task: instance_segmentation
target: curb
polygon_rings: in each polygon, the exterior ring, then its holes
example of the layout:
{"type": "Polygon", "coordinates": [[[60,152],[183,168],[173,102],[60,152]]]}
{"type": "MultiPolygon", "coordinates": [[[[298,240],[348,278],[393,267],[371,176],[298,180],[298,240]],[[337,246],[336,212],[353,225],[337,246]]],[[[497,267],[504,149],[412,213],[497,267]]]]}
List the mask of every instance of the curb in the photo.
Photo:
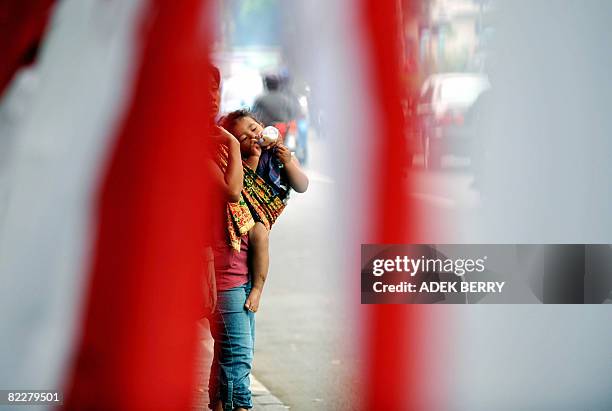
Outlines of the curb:
{"type": "Polygon", "coordinates": [[[291,408],[285,405],[275,396],[258,380],[257,380],[252,373],[250,377],[253,403],[254,406],[253,410],[258,411],[258,410],[267,411],[285,411],[291,408]]]}

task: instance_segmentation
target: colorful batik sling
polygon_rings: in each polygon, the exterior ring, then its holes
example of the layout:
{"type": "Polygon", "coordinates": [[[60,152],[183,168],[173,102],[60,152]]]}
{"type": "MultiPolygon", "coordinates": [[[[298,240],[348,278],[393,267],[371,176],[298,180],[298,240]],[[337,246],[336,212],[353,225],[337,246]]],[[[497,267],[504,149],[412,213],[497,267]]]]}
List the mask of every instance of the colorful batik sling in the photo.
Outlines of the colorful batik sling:
{"type": "MultiPolygon", "coordinates": [[[[230,244],[235,251],[240,252],[241,237],[249,231],[254,225],[256,221],[261,222],[269,230],[283,210],[285,205],[280,197],[274,193],[274,190],[243,161],[243,169],[244,173],[243,188],[238,202],[234,203],[228,202],[226,209],[226,223],[230,244]]],[[[228,148],[222,145],[219,148],[217,157],[219,166],[224,174],[227,167],[228,157],[228,148]]]]}
{"type": "Polygon", "coordinates": [[[262,223],[269,231],[275,222],[284,209],[285,205],[281,196],[277,195],[271,186],[245,163],[243,161],[244,178],[243,185],[242,196],[250,209],[255,220],[262,223]]]}

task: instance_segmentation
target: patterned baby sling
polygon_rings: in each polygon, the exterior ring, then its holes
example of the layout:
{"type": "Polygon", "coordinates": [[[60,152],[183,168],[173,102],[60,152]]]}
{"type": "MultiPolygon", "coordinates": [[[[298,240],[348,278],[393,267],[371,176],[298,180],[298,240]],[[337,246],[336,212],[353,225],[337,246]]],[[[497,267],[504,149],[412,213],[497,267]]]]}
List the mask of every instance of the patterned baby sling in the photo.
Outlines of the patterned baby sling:
{"type": "MultiPolygon", "coordinates": [[[[229,240],[231,246],[235,251],[240,252],[241,237],[247,233],[254,226],[256,222],[261,222],[269,231],[285,207],[285,197],[276,193],[270,185],[243,161],[243,170],[244,174],[243,187],[239,201],[234,203],[228,201],[226,209],[226,223],[229,240]]],[[[221,145],[218,150],[217,161],[220,168],[224,174],[227,167],[229,154],[227,146],[221,145]]]]}

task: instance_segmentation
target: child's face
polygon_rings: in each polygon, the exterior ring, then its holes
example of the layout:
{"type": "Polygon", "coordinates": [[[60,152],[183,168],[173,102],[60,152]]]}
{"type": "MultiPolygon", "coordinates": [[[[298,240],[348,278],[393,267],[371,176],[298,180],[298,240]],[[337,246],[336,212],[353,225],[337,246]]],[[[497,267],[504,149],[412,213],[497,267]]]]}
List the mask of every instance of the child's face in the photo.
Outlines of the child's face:
{"type": "Polygon", "coordinates": [[[248,117],[243,117],[236,121],[233,128],[232,133],[238,140],[240,144],[241,152],[244,154],[251,154],[257,144],[263,130],[263,126],[252,118],[247,116],[248,117]]]}

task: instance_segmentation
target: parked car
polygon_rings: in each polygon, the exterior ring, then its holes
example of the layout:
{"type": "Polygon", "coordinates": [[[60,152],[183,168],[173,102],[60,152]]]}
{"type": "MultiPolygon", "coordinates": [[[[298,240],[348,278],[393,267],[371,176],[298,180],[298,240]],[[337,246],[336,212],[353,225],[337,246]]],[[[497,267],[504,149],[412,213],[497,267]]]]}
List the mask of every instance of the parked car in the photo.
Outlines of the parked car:
{"type": "Polygon", "coordinates": [[[490,87],[487,77],[480,73],[446,73],[429,76],[422,86],[417,109],[420,125],[421,142],[423,151],[425,168],[434,169],[441,166],[443,156],[449,154],[460,156],[468,156],[472,145],[473,134],[472,129],[466,120],[466,115],[479,96],[490,87]]]}

